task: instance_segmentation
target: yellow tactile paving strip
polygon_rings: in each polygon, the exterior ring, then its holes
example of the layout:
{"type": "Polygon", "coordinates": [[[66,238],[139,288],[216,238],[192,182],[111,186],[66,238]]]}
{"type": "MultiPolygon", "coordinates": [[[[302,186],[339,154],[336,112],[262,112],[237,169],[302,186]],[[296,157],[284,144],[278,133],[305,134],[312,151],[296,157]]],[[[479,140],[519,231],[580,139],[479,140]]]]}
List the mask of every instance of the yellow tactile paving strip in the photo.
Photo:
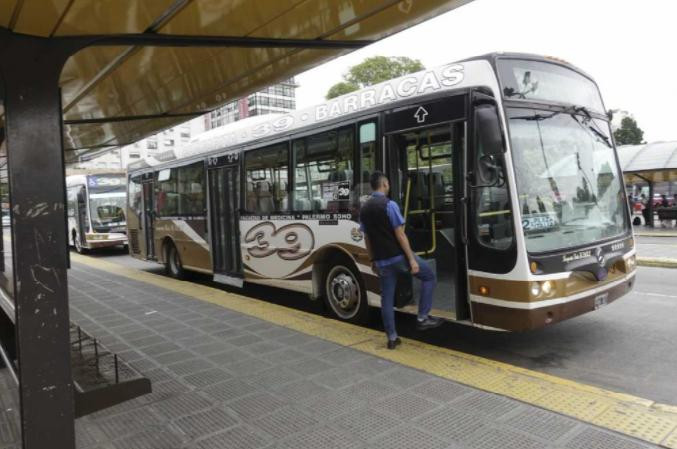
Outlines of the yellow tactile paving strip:
{"type": "Polygon", "coordinates": [[[98,259],[72,254],[72,260],[102,270],[164,288],[307,334],[340,344],[479,389],[503,395],[655,444],[677,449],[677,407],[654,402],[633,396],[614,392],[448,349],[404,338],[404,344],[394,351],[385,350],[382,332],[353,325],[197,284],[167,278],[98,259]]]}

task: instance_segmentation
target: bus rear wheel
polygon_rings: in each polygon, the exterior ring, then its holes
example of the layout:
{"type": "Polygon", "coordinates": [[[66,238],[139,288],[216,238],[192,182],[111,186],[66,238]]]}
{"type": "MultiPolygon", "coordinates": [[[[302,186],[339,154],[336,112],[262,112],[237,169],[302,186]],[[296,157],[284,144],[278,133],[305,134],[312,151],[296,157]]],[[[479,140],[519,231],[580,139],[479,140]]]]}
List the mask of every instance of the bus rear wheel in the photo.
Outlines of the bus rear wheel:
{"type": "Polygon", "coordinates": [[[324,280],[324,297],[326,304],[333,315],[338,319],[359,324],[363,324],[367,322],[369,317],[369,308],[365,291],[354,264],[345,257],[342,257],[332,262],[324,280]]]}
{"type": "Polygon", "coordinates": [[[165,270],[168,275],[176,279],[184,279],[185,275],[185,271],[182,265],[179,253],[174,244],[170,242],[165,247],[165,270]]]}

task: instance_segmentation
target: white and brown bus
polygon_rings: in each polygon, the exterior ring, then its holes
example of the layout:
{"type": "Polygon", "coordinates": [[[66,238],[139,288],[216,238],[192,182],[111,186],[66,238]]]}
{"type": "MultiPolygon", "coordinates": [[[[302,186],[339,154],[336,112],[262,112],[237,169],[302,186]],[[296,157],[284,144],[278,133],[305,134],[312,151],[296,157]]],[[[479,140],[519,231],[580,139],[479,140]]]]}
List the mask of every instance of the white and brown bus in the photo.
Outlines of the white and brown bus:
{"type": "Polygon", "coordinates": [[[92,249],[127,245],[125,213],[126,209],[126,178],[125,173],[111,173],[81,174],[74,174],[66,177],[67,203],[67,227],[70,244],[80,253],[92,249]]]}
{"type": "MultiPolygon", "coordinates": [[[[366,319],[368,306],[380,306],[378,277],[372,272],[357,221],[360,206],[370,194],[369,175],[375,168],[386,172],[391,180],[391,198],[400,204],[414,250],[432,263],[438,278],[432,314],[451,320],[490,329],[515,330],[533,329],[592,311],[624,295],[632,288],[635,274],[635,252],[623,182],[603,102],[594,80],[567,62],[551,58],[519,54],[491,54],[427,70],[345,95],[309,109],[296,111],[219,137],[195,143],[189,150],[196,156],[128,173],[128,227],[132,256],[165,264],[170,275],[181,276],[185,269],[212,274],[215,281],[242,287],[246,281],[300,291],[325,300],[336,317],[354,322],[366,319]]],[[[415,312],[417,295],[403,296],[400,311],[415,312]]]]}

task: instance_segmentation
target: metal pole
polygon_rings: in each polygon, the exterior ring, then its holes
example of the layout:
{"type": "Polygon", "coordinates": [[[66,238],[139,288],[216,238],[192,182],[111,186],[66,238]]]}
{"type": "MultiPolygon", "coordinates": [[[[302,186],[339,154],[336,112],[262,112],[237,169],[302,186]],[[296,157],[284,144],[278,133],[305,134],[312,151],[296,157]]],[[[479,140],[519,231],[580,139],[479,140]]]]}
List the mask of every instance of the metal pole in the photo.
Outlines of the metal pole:
{"type": "Polygon", "coordinates": [[[649,212],[648,213],[648,217],[647,226],[652,227],[654,227],[654,183],[650,181],[649,182],[649,195],[648,208],[649,212]]]}
{"type": "Polygon", "coordinates": [[[61,119],[61,99],[58,82],[63,63],[77,49],[54,45],[50,40],[2,33],[0,37],[0,73],[4,82],[9,182],[13,215],[12,233],[14,276],[15,327],[18,365],[22,444],[24,449],[40,449],[49,447],[71,449],[75,448],[74,419],[74,402],[70,358],[70,337],[67,280],[67,248],[64,199],[65,195],[61,119]]]}

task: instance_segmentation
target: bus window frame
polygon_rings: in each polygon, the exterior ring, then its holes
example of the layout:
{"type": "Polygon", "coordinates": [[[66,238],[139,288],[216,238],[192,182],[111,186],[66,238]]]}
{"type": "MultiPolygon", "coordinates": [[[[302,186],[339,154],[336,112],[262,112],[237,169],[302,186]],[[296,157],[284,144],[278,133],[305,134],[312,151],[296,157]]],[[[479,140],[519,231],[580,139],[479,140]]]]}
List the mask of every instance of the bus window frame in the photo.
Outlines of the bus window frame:
{"type": "MultiPolygon", "coordinates": [[[[516,216],[515,207],[513,203],[512,190],[510,185],[514,172],[508,169],[506,162],[509,156],[508,149],[508,141],[509,135],[505,134],[504,140],[503,165],[506,177],[505,186],[511,206],[512,239],[509,246],[502,248],[491,247],[481,242],[477,231],[478,227],[478,212],[476,208],[476,197],[481,187],[475,187],[467,179],[466,186],[468,194],[466,223],[467,247],[469,256],[467,262],[468,269],[498,274],[508,273],[514,269],[518,259],[516,216]]],[[[477,96],[481,97],[484,102],[487,94],[477,90],[468,96],[468,114],[467,121],[468,125],[466,139],[466,170],[475,172],[477,139],[477,132],[475,120],[475,107],[483,103],[476,103],[477,96]]],[[[496,106],[496,111],[502,132],[505,133],[505,109],[494,99],[496,106]]]]}

